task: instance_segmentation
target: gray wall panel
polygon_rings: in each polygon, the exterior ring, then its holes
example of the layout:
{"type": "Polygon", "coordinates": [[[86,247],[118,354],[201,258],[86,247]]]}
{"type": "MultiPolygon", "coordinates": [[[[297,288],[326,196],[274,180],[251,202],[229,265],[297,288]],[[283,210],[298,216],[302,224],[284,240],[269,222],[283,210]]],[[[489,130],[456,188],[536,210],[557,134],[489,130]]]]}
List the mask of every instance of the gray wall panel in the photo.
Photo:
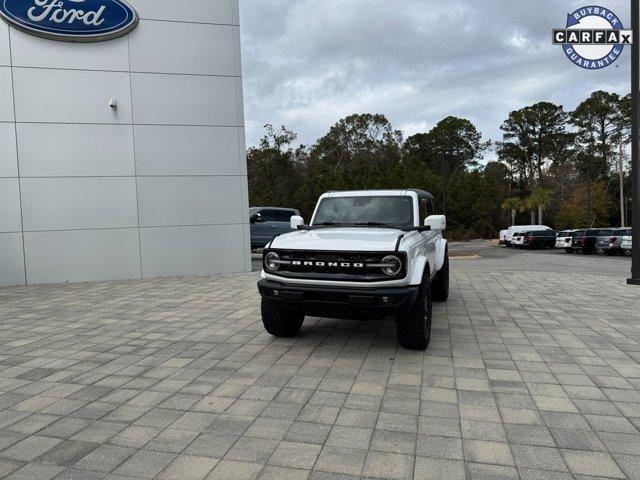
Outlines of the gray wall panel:
{"type": "Polygon", "coordinates": [[[131,71],[144,72],[171,73],[213,75],[235,75],[234,31],[237,27],[218,25],[156,21],[141,21],[140,26],[130,35],[131,61],[131,71]]]}
{"type": "Polygon", "coordinates": [[[135,178],[98,177],[94,178],[26,178],[21,180],[24,229],[28,231],[104,228],[137,227],[136,196],[135,178]]]}
{"type": "Polygon", "coordinates": [[[138,179],[138,190],[140,221],[140,225],[145,227],[156,226],[198,225],[242,223],[243,209],[241,203],[241,184],[243,177],[228,177],[142,177],[138,179]]]}
{"type": "Polygon", "coordinates": [[[24,284],[25,280],[24,262],[22,236],[22,233],[0,233],[0,286],[4,286],[24,284]]]}
{"type": "Polygon", "coordinates": [[[0,233],[5,232],[19,232],[22,230],[21,221],[19,184],[17,178],[0,178],[0,233]]]}
{"type": "Polygon", "coordinates": [[[14,68],[16,115],[18,122],[96,123],[131,123],[131,103],[129,73],[36,69],[14,68]],[[118,109],[114,110],[109,107],[110,98],[118,99],[118,109]],[[55,95],[51,90],[55,87],[55,95]]]}
{"type": "Polygon", "coordinates": [[[15,118],[14,113],[13,99],[12,94],[13,90],[11,72],[11,67],[0,67],[0,122],[13,122],[15,118]]]}
{"type": "Polygon", "coordinates": [[[147,74],[135,73],[132,76],[133,101],[134,105],[134,122],[138,124],[195,125],[238,126],[238,116],[235,77],[207,77],[190,75],[147,74]]]}
{"type": "Polygon", "coordinates": [[[53,124],[17,124],[21,176],[26,177],[39,176],[131,176],[135,175],[132,127],[128,125],[53,124]]]}
{"type": "Polygon", "coordinates": [[[8,25],[4,22],[0,22],[0,66],[10,66],[10,58],[9,35],[9,30],[8,25]]]}
{"type": "Polygon", "coordinates": [[[27,265],[27,282],[34,284],[41,283],[91,281],[140,278],[139,239],[137,229],[118,229],[114,230],[80,230],[56,232],[25,232],[25,250],[27,265]]]}
{"type": "Polygon", "coordinates": [[[97,70],[111,70],[128,71],[129,67],[127,38],[120,38],[112,41],[92,43],[74,43],[50,41],[11,29],[11,43],[14,66],[78,69],[97,70]]]}
{"type": "Polygon", "coordinates": [[[245,262],[246,254],[242,239],[243,238],[242,225],[219,226],[176,227],[160,228],[141,228],[142,261],[143,275],[147,277],[185,275],[204,275],[214,272],[237,272],[245,262]]]}
{"type": "Polygon", "coordinates": [[[0,177],[18,177],[17,160],[16,143],[15,124],[11,123],[0,123],[0,177]]]}
{"type": "Polygon", "coordinates": [[[242,144],[243,152],[240,151],[240,130],[236,127],[195,127],[173,126],[135,126],[135,143],[137,171],[139,175],[241,175],[241,163],[238,158],[244,154],[244,143],[242,144]]]}

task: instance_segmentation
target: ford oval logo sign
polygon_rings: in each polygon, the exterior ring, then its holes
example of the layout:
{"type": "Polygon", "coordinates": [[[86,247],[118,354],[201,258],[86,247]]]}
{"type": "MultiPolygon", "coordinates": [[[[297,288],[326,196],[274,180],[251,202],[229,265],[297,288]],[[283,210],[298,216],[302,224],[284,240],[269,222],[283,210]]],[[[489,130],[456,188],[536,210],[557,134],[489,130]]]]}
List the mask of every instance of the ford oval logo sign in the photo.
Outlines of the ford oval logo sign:
{"type": "Polygon", "coordinates": [[[123,0],[0,0],[0,15],[11,25],[20,30],[30,34],[54,40],[78,42],[94,42],[107,40],[122,36],[134,29],[138,23],[138,16],[135,10],[123,0]]]}

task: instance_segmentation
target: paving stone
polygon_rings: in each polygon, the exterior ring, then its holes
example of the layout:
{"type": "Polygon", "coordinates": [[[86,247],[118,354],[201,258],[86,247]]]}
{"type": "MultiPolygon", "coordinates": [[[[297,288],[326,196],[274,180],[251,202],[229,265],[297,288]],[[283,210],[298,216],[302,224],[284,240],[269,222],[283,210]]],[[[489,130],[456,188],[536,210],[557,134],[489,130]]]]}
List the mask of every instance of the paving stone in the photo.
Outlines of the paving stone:
{"type": "Polygon", "coordinates": [[[550,432],[546,427],[529,425],[514,425],[511,424],[505,425],[505,429],[508,440],[511,443],[552,447],[557,446],[550,432]]]}
{"type": "Polygon", "coordinates": [[[54,478],[54,480],[104,480],[104,475],[100,473],[74,469],[68,469],[63,471],[54,478]]]}
{"type": "Polygon", "coordinates": [[[550,431],[558,447],[567,449],[597,451],[604,451],[606,450],[603,444],[599,438],[594,432],[580,429],[561,429],[551,428],[550,431]]]}
{"type": "Polygon", "coordinates": [[[40,436],[31,436],[5,450],[0,453],[0,458],[27,462],[35,459],[53,448],[61,442],[61,440],[53,438],[40,436]]]}
{"type": "Polygon", "coordinates": [[[475,463],[487,463],[501,465],[515,465],[508,444],[503,443],[475,440],[464,440],[463,443],[464,454],[467,461],[475,463]]]}
{"type": "Polygon", "coordinates": [[[69,467],[73,465],[79,460],[87,455],[98,447],[96,444],[67,440],[55,446],[39,458],[39,461],[48,465],[56,465],[65,467],[69,467]]]}
{"type": "Polygon", "coordinates": [[[35,463],[30,463],[15,471],[8,476],[6,480],[49,480],[55,477],[65,469],[63,467],[50,465],[43,465],[35,463]]]}
{"type": "Polygon", "coordinates": [[[395,453],[414,454],[416,449],[416,441],[417,435],[413,433],[401,432],[397,432],[386,430],[376,430],[373,431],[373,435],[370,446],[369,448],[373,450],[395,453]]]}
{"type": "Polygon", "coordinates": [[[265,418],[257,418],[244,434],[253,437],[279,440],[283,439],[293,424],[292,420],[265,418]]]}
{"type": "Polygon", "coordinates": [[[253,480],[257,478],[264,465],[226,460],[221,460],[216,466],[206,480],[253,480]]]}
{"type": "Polygon", "coordinates": [[[270,464],[284,467],[288,467],[300,469],[311,469],[315,463],[319,455],[322,448],[320,445],[309,444],[290,442],[281,442],[277,447],[269,461],[270,464]]]}
{"type": "Polygon", "coordinates": [[[511,450],[518,468],[526,468],[559,471],[568,471],[559,450],[554,448],[540,446],[512,444],[511,450]]]}
{"type": "Polygon", "coordinates": [[[19,469],[25,464],[22,462],[0,459],[0,478],[4,478],[14,471],[19,469]]]}
{"type": "Polygon", "coordinates": [[[364,450],[359,450],[337,447],[325,446],[322,450],[315,466],[317,470],[335,473],[353,475],[360,475],[363,468],[367,452],[364,450]]]}
{"type": "Polygon", "coordinates": [[[610,455],[605,453],[574,450],[562,450],[563,456],[570,471],[575,475],[586,475],[598,477],[617,478],[625,478],[624,474],[610,455]]]}
{"type": "Polygon", "coordinates": [[[458,418],[432,417],[419,417],[419,427],[418,432],[422,434],[440,436],[461,437],[461,432],[460,421],[458,418]]]}
{"type": "Polygon", "coordinates": [[[285,437],[286,441],[306,443],[324,444],[331,430],[331,425],[302,422],[295,422],[290,428],[285,437]]]}
{"type": "Polygon", "coordinates": [[[482,422],[473,420],[463,419],[461,423],[462,438],[502,442],[507,442],[507,437],[505,431],[501,423],[482,422]]]}
{"type": "Polygon", "coordinates": [[[367,477],[372,477],[384,479],[412,479],[414,470],[414,457],[409,455],[405,455],[393,453],[370,451],[367,456],[364,467],[363,475],[367,477]]]}
{"type": "Polygon", "coordinates": [[[225,459],[253,463],[265,464],[272,454],[278,445],[278,441],[270,439],[266,439],[246,437],[241,437],[233,446],[225,456],[225,459]]]}
{"type": "Polygon", "coordinates": [[[326,442],[326,445],[341,447],[361,449],[367,449],[370,443],[373,432],[373,429],[366,428],[350,427],[339,426],[335,425],[332,429],[326,442]]]}
{"type": "Polygon", "coordinates": [[[458,438],[419,435],[417,440],[416,453],[419,456],[450,459],[459,460],[463,460],[462,440],[458,438]]]}
{"type": "Polygon", "coordinates": [[[273,466],[269,465],[264,468],[261,473],[259,479],[262,480],[306,480],[309,476],[310,472],[307,470],[303,470],[284,467],[273,466]]]}
{"type": "Polygon", "coordinates": [[[76,462],[74,466],[83,470],[87,470],[96,472],[100,472],[105,474],[113,471],[136,452],[136,449],[122,447],[111,445],[101,445],[84,457],[76,462]]]}
{"type": "Polygon", "coordinates": [[[198,432],[194,432],[183,430],[177,430],[168,428],[163,431],[147,443],[146,443],[144,448],[148,450],[171,453],[180,453],[198,437],[198,432]]]}
{"type": "Polygon", "coordinates": [[[158,475],[157,480],[201,480],[206,478],[218,462],[218,460],[206,457],[200,457],[184,455],[180,455],[176,459],[172,461],[166,469],[158,475]]]}
{"type": "Polygon", "coordinates": [[[465,467],[463,461],[432,458],[416,457],[415,461],[414,480],[439,480],[443,479],[452,480],[465,480],[465,467]]]}
{"type": "Polygon", "coordinates": [[[175,455],[161,452],[155,452],[143,450],[139,450],[115,470],[116,474],[132,476],[147,479],[152,479],[162,471],[175,457],[175,455]]]}
{"type": "Polygon", "coordinates": [[[471,463],[467,463],[466,467],[467,469],[467,480],[518,480],[520,479],[517,468],[507,466],[483,464],[471,463]]]}

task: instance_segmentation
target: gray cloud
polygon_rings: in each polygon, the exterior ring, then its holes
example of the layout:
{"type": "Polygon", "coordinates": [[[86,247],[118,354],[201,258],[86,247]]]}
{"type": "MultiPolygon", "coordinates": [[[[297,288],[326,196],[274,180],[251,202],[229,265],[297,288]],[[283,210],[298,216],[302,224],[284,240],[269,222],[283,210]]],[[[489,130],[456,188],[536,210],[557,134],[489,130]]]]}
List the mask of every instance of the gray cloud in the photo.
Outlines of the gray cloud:
{"type": "MultiPolygon", "coordinates": [[[[500,139],[499,127],[510,111],[537,101],[548,100],[573,108],[592,91],[601,88],[627,94],[629,88],[630,48],[625,52],[615,65],[598,71],[587,71],[572,65],[559,47],[551,45],[551,29],[564,26],[567,13],[590,2],[543,0],[241,0],[241,22],[247,138],[248,145],[256,145],[263,132],[264,123],[282,124],[297,132],[301,143],[312,143],[340,118],[353,113],[385,113],[394,126],[408,135],[429,129],[444,116],[455,115],[471,119],[487,139],[500,139]]],[[[629,29],[629,2],[625,0],[603,0],[598,3],[616,12],[629,29]]]]}

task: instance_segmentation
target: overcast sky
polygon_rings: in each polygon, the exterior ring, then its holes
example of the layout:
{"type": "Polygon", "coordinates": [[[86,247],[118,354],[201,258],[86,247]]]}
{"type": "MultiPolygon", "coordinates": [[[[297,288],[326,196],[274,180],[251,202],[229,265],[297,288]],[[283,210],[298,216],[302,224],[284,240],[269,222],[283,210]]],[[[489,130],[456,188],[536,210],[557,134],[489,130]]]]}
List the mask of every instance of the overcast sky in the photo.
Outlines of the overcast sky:
{"type": "Polygon", "coordinates": [[[625,28],[630,28],[629,0],[572,1],[566,0],[240,0],[246,122],[248,146],[256,145],[263,132],[263,124],[285,125],[299,135],[299,142],[311,144],[341,118],[352,113],[383,113],[405,136],[428,130],[442,118],[451,115],[469,118],[488,139],[501,139],[499,127],[510,111],[543,100],[556,102],[571,110],[593,90],[602,89],[624,93],[629,91],[630,47],[614,65],[598,71],[588,71],[571,64],[559,46],[551,45],[551,30],[565,26],[567,13],[585,5],[597,4],[612,9],[623,21],[625,28]]]}

